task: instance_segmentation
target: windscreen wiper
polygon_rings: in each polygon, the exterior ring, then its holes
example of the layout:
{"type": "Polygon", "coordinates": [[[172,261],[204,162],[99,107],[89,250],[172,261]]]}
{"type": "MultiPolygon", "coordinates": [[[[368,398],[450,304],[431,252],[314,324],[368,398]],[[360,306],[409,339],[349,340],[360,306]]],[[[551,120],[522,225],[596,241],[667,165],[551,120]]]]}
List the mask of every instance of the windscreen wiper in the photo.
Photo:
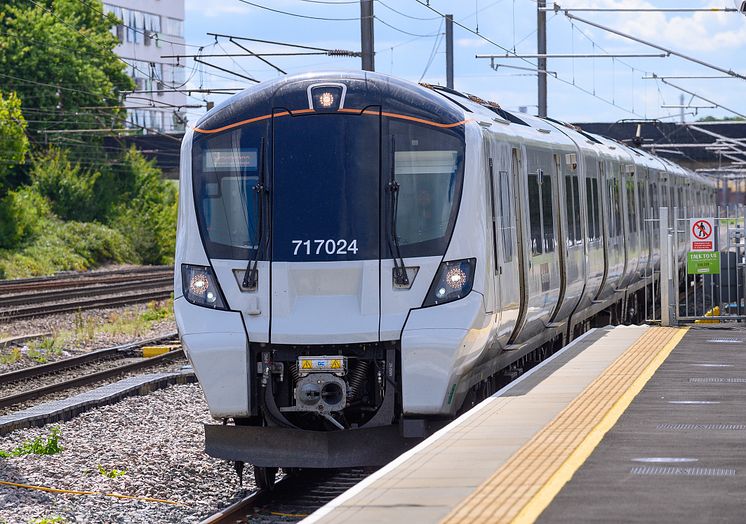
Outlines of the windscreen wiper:
{"type": "Polygon", "coordinates": [[[400,186],[395,177],[395,140],[392,136],[391,145],[391,155],[390,178],[387,188],[390,194],[390,203],[389,208],[390,212],[389,219],[390,228],[389,243],[389,248],[391,251],[394,263],[394,273],[393,271],[394,282],[396,286],[409,287],[409,280],[404,261],[401,252],[399,239],[397,235],[397,221],[399,192],[400,186]]]}
{"type": "Polygon", "coordinates": [[[241,286],[246,289],[255,289],[258,284],[258,272],[257,268],[260,251],[262,248],[264,237],[264,206],[266,197],[269,193],[265,183],[265,139],[261,138],[260,144],[259,161],[259,170],[257,184],[252,188],[257,195],[258,227],[258,236],[254,256],[249,259],[241,286]]]}

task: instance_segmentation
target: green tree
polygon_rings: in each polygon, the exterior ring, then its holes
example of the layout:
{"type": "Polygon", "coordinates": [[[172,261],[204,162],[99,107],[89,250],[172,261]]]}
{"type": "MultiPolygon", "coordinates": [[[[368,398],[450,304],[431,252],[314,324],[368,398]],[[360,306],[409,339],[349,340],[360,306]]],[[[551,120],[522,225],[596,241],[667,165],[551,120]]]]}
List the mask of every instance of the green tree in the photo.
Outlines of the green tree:
{"type": "MultiPolygon", "coordinates": [[[[23,103],[23,111],[29,121],[29,132],[33,142],[42,141],[46,129],[87,129],[114,126],[121,128],[120,91],[132,89],[133,83],[125,71],[125,65],[112,50],[119,42],[109,29],[118,22],[113,15],[103,15],[101,0],[3,0],[0,4],[0,69],[0,84],[18,93],[23,103]]],[[[48,135],[49,139],[54,139],[68,144],[73,143],[69,135],[48,135]]],[[[76,135],[73,140],[89,139],[88,135],[76,135]]]]}
{"type": "Polygon", "coordinates": [[[5,182],[6,178],[16,166],[24,162],[28,148],[28,140],[25,133],[27,124],[21,111],[21,100],[12,92],[6,98],[0,91],[0,195],[4,194],[5,182]]]}

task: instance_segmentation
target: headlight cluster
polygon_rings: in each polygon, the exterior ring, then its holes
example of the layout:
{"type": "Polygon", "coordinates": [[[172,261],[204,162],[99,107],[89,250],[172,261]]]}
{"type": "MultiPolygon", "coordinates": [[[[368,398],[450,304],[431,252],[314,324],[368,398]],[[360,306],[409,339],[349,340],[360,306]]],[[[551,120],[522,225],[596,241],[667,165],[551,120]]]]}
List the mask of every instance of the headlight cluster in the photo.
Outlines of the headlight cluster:
{"type": "Polygon", "coordinates": [[[210,267],[182,264],[182,284],[184,296],[188,302],[200,306],[216,309],[227,309],[216,279],[215,275],[210,267]]]}
{"type": "Polygon", "coordinates": [[[440,266],[426,298],[423,304],[423,307],[446,303],[460,299],[468,295],[472,288],[476,263],[476,258],[471,258],[455,261],[443,262],[440,266]]]}

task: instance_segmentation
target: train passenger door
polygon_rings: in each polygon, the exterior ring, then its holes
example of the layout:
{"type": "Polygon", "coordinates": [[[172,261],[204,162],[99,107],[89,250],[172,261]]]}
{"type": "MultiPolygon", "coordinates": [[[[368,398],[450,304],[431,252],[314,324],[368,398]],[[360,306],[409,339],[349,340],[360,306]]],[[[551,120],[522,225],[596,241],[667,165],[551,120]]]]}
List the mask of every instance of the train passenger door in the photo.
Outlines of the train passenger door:
{"type": "Polygon", "coordinates": [[[525,212],[522,196],[525,190],[522,181],[523,166],[522,165],[521,150],[517,148],[512,148],[511,159],[511,185],[513,189],[513,201],[515,212],[515,251],[517,264],[513,266],[515,270],[512,274],[518,274],[519,294],[518,307],[515,311],[513,331],[509,342],[513,342],[519,333],[525,322],[528,305],[528,284],[527,280],[528,270],[528,245],[525,236],[525,212]]]}
{"type": "Polygon", "coordinates": [[[381,108],[371,106],[359,113],[317,112],[295,116],[284,108],[274,108],[272,121],[270,201],[271,307],[270,342],[277,344],[321,344],[374,342],[379,340],[380,301],[381,169],[381,108]]]}

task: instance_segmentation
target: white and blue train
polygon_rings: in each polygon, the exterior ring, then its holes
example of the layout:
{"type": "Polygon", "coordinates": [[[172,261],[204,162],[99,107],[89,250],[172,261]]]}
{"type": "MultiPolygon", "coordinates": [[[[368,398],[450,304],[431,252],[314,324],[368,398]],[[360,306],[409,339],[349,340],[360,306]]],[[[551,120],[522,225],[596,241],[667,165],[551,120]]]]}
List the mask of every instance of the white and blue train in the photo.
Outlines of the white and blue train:
{"type": "Polygon", "coordinates": [[[498,105],[447,88],[415,84],[373,72],[333,72],[289,76],[248,89],[210,111],[183,137],[175,283],[175,312],[181,339],[207,399],[212,416],[224,422],[206,425],[206,449],[210,455],[253,464],[261,484],[271,484],[275,468],[335,467],[378,464],[392,458],[411,442],[494,390],[502,374],[567,342],[595,322],[621,322],[639,317],[660,249],[652,225],[659,206],[678,207],[685,214],[705,216],[715,200],[713,183],[664,159],[561,123],[502,110],[498,105]]]}

